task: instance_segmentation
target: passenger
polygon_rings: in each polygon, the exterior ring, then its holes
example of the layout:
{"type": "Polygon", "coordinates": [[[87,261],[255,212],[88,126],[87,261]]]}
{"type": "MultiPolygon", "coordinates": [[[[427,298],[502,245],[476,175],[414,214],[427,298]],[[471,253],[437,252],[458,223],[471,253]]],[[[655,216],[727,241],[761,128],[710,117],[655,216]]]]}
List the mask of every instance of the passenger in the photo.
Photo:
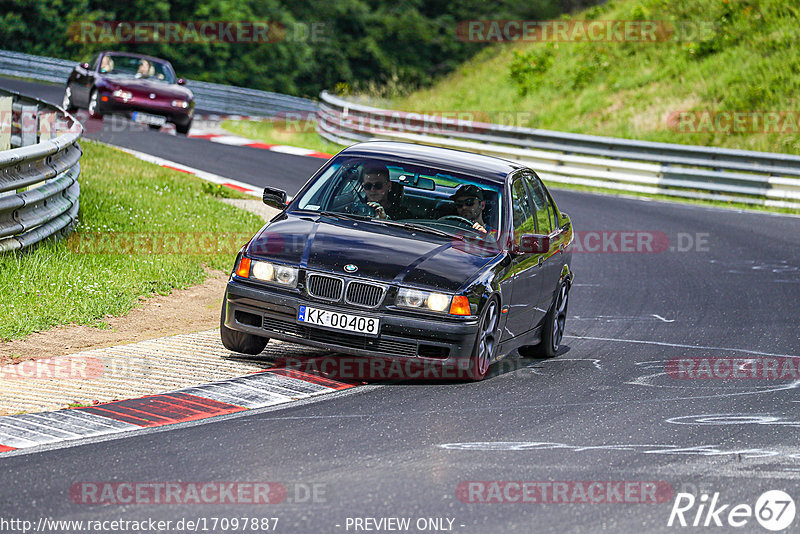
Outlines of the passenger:
{"type": "Polygon", "coordinates": [[[383,219],[407,219],[412,217],[411,212],[401,204],[400,199],[401,195],[398,191],[403,185],[394,184],[390,181],[388,168],[384,165],[379,163],[366,163],[361,170],[361,183],[366,195],[366,204],[375,210],[374,218],[383,219]]]}
{"type": "Polygon", "coordinates": [[[469,184],[465,184],[460,186],[450,198],[454,202],[456,209],[458,215],[474,223],[472,227],[482,233],[488,233],[494,230],[483,220],[483,212],[486,206],[484,198],[484,191],[476,185],[469,184]]]}

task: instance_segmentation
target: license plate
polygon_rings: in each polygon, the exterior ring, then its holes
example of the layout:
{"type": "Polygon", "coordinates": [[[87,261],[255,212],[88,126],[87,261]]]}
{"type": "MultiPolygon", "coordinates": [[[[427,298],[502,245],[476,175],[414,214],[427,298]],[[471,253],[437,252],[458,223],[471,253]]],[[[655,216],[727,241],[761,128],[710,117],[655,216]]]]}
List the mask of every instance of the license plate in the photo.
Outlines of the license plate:
{"type": "Polygon", "coordinates": [[[166,118],[162,116],[154,115],[149,114],[140,112],[133,112],[132,116],[132,120],[136,122],[154,125],[159,126],[163,126],[166,122],[166,118]]]}
{"type": "Polygon", "coordinates": [[[380,329],[380,322],[378,318],[369,317],[325,310],[304,306],[300,306],[298,314],[298,321],[334,329],[377,336],[380,329]]]}

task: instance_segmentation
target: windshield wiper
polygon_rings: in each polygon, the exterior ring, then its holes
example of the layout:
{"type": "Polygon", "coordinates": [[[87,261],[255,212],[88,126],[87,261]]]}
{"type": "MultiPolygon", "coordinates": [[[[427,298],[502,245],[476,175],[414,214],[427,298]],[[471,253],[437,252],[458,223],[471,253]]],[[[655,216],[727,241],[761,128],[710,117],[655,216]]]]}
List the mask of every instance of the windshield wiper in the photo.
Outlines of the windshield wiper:
{"type": "Polygon", "coordinates": [[[364,221],[368,221],[373,220],[371,216],[367,215],[354,214],[342,212],[324,211],[319,211],[318,214],[328,216],[335,217],[339,217],[353,220],[364,221]]]}
{"type": "Polygon", "coordinates": [[[396,221],[389,219],[381,219],[372,217],[368,215],[353,214],[343,212],[319,211],[318,214],[327,216],[338,217],[360,221],[368,221],[389,226],[393,226],[403,228],[409,230],[414,230],[443,237],[450,238],[454,237],[462,241],[466,238],[462,235],[446,232],[445,231],[415,223],[396,221]]]}
{"type": "Polygon", "coordinates": [[[463,241],[464,240],[464,236],[447,232],[434,228],[415,223],[394,221],[392,220],[385,220],[381,219],[381,221],[391,225],[398,226],[406,229],[415,230],[443,237],[452,238],[454,237],[463,241]]]}

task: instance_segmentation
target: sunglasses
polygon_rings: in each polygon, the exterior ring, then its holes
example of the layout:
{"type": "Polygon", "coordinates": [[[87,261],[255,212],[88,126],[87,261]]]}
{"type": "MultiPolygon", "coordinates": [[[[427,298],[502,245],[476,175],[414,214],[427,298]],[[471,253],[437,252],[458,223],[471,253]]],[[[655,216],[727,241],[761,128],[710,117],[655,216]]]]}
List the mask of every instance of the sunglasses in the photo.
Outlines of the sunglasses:
{"type": "Polygon", "coordinates": [[[369,191],[373,189],[378,190],[382,190],[384,187],[385,183],[383,182],[366,182],[362,184],[364,190],[369,191]]]}
{"type": "Polygon", "coordinates": [[[479,200],[476,198],[469,198],[467,199],[454,201],[456,207],[459,208],[465,206],[471,207],[479,200]]]}

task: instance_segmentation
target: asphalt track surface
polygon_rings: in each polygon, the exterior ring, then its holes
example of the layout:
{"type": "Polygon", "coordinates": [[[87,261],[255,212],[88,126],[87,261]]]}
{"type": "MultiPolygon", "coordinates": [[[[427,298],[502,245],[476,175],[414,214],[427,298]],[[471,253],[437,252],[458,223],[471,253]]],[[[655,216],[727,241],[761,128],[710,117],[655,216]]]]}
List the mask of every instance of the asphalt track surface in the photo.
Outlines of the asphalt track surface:
{"type": "MultiPolygon", "coordinates": [[[[448,518],[453,532],[641,532],[660,531],[768,532],[751,516],[740,529],[728,525],[728,512],[738,503],[754,507],[762,492],[782,489],[800,505],[800,379],[678,379],[666,374],[667,361],[678,358],[800,358],[798,307],[800,300],[800,218],[724,210],[555,190],[555,199],[582,233],[581,247],[601,250],[574,254],[575,284],[571,290],[566,340],[555,359],[531,360],[514,356],[492,367],[490,377],[480,383],[406,382],[370,385],[284,409],[262,410],[178,426],[1,458],[0,517],[36,521],[41,517],[78,520],[164,520],[257,517],[279,517],[277,532],[356,532],[354,518],[411,518],[410,532],[434,532],[416,527],[419,518],[448,518]],[[279,504],[129,504],[93,505],[73,503],[68,494],[71,485],[84,481],[151,482],[260,481],[283,482],[291,498],[279,504]],[[490,497],[491,481],[658,481],[672,489],[660,503],[589,503],[573,492],[556,503],[480,503],[463,501],[490,497]],[[683,516],[691,526],[699,509],[699,493],[719,494],[717,507],[730,505],[718,516],[724,526],[705,528],[707,505],[695,527],[667,526],[677,492],[695,493],[698,502],[683,516]],[[660,251],[615,252],[622,231],[656,235],[660,251]],[[314,484],[323,492],[312,503],[291,496],[294,490],[314,484]],[[484,481],[487,491],[465,495],[457,490],[470,481],[484,481]]],[[[176,137],[173,149],[160,133],[141,132],[134,136],[118,134],[122,142],[182,151],[204,170],[210,143],[176,137]]],[[[281,164],[284,179],[298,187],[319,162],[288,164],[285,156],[261,150],[262,174],[281,164]]],[[[220,146],[236,173],[244,148],[220,146]]],[[[790,527],[797,532],[800,517],[790,527]]]]}

